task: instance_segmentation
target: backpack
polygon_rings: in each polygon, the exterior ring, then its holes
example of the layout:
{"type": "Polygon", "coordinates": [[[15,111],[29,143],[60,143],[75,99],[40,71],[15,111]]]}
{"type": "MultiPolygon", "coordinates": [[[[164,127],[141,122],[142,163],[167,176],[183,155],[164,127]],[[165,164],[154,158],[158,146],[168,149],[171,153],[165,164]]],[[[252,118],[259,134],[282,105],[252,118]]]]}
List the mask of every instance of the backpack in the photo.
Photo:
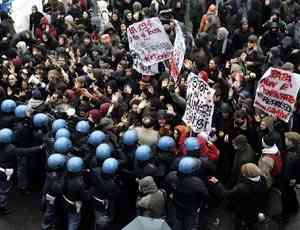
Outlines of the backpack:
{"type": "Polygon", "coordinates": [[[279,153],[275,155],[268,154],[267,156],[272,159],[274,160],[274,164],[272,169],[271,174],[273,177],[277,177],[280,176],[281,172],[282,172],[283,164],[283,163],[280,153],[279,153]]]}

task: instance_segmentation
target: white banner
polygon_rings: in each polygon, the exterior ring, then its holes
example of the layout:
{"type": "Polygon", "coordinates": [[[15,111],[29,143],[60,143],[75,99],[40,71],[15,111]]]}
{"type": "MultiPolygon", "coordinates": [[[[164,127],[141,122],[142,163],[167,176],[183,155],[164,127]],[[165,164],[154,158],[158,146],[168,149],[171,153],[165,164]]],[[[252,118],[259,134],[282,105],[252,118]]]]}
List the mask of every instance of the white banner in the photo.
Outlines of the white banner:
{"type": "Polygon", "coordinates": [[[158,74],[159,70],[158,72],[158,64],[154,64],[149,66],[144,66],[141,62],[140,64],[136,63],[134,63],[133,66],[134,69],[138,72],[144,75],[154,75],[158,74]]]}
{"type": "Polygon", "coordinates": [[[182,119],[187,125],[191,126],[193,131],[197,133],[204,131],[208,132],[211,130],[213,111],[214,113],[214,102],[213,98],[215,91],[214,89],[210,88],[208,84],[196,75],[191,73],[188,78],[187,85],[186,108],[184,115],[182,119]]]}
{"type": "Polygon", "coordinates": [[[139,66],[141,63],[145,66],[149,66],[160,62],[169,59],[171,56],[173,51],[173,47],[166,32],[165,33],[164,27],[160,21],[156,16],[155,18],[150,18],[134,24],[130,26],[127,30],[127,34],[128,38],[130,51],[133,57],[135,66],[139,66]]]}
{"type": "Polygon", "coordinates": [[[181,27],[178,21],[177,20],[173,20],[175,21],[176,28],[175,26],[176,34],[174,45],[174,48],[172,56],[170,60],[169,59],[170,70],[170,74],[173,78],[176,83],[178,82],[178,78],[182,67],[183,66],[184,58],[186,50],[186,46],[183,32],[181,27]]]}
{"type": "Polygon", "coordinates": [[[256,95],[254,103],[254,106],[259,109],[270,115],[278,118],[286,122],[288,122],[293,112],[294,106],[300,86],[300,75],[286,71],[274,68],[269,68],[260,80],[256,91],[256,95]]]}

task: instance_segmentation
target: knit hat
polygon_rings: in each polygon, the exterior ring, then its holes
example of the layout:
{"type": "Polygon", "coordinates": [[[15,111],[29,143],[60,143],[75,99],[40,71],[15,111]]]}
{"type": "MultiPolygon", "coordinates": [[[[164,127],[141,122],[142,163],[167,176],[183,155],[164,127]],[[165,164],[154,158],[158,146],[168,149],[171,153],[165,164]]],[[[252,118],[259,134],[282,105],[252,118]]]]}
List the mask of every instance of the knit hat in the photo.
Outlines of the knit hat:
{"type": "Polygon", "coordinates": [[[208,82],[208,75],[206,71],[200,71],[198,75],[199,78],[206,82],[208,82]]]}
{"type": "Polygon", "coordinates": [[[296,132],[286,132],[285,135],[285,137],[289,140],[294,144],[299,144],[300,142],[300,134],[296,132]]]}
{"type": "Polygon", "coordinates": [[[237,146],[238,149],[242,148],[242,147],[247,145],[248,143],[247,137],[244,135],[239,135],[233,139],[232,143],[237,146]]]}
{"type": "Polygon", "coordinates": [[[110,105],[110,103],[104,103],[100,105],[100,110],[99,110],[102,116],[103,116],[108,112],[110,105]]]}
{"type": "Polygon", "coordinates": [[[92,109],[94,110],[89,111],[89,114],[93,121],[93,122],[98,123],[100,120],[102,116],[100,115],[102,115],[100,111],[101,110],[96,109],[92,109]]]}
{"type": "Polygon", "coordinates": [[[287,71],[294,72],[295,68],[294,64],[290,63],[291,62],[288,62],[284,63],[281,67],[282,69],[287,71]]]}

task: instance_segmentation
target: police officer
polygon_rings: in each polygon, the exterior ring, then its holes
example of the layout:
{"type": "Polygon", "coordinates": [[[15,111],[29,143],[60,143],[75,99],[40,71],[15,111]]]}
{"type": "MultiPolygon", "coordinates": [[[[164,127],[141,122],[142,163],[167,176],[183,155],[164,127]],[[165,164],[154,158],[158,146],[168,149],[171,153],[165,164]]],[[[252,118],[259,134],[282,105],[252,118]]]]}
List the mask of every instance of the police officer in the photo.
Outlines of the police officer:
{"type": "Polygon", "coordinates": [[[135,157],[135,153],[138,146],[138,138],[137,134],[135,130],[127,130],[123,135],[120,141],[121,150],[124,154],[126,160],[122,166],[119,170],[119,175],[124,186],[121,186],[120,197],[128,197],[128,199],[119,199],[118,205],[120,206],[119,210],[123,209],[128,210],[126,213],[122,212],[118,212],[117,217],[120,223],[125,225],[133,219],[136,215],[136,201],[138,188],[138,184],[135,179],[134,175],[132,174],[134,167],[135,157]]]}
{"type": "Polygon", "coordinates": [[[106,143],[101,143],[96,149],[96,160],[93,161],[97,163],[92,165],[94,166],[93,167],[97,166],[100,167],[102,167],[101,166],[105,160],[111,157],[112,157],[112,149],[111,145],[110,145],[106,143]]]}
{"type": "Polygon", "coordinates": [[[133,164],[135,156],[135,152],[137,148],[138,140],[138,136],[135,130],[128,130],[123,134],[122,139],[121,148],[125,155],[126,159],[126,163],[125,167],[129,170],[132,170],[133,168],[133,164]]]}
{"type": "Polygon", "coordinates": [[[160,177],[162,178],[169,172],[169,168],[173,161],[176,145],[175,140],[171,137],[169,136],[165,136],[160,138],[158,143],[157,148],[156,160],[159,170],[160,177]]]}
{"type": "Polygon", "coordinates": [[[133,173],[135,177],[135,178],[140,179],[144,178],[146,176],[152,176],[153,178],[157,175],[158,169],[156,165],[151,162],[151,148],[147,145],[141,145],[136,149],[135,156],[135,161],[133,173]]]}
{"type": "Polygon", "coordinates": [[[2,101],[1,106],[1,112],[0,125],[0,129],[5,128],[13,128],[14,123],[15,119],[14,114],[16,106],[16,102],[10,99],[5,99],[7,100],[2,101]]]}
{"type": "Polygon", "coordinates": [[[42,200],[43,204],[43,217],[41,227],[42,230],[50,230],[54,227],[59,206],[62,194],[62,189],[66,159],[65,155],[59,154],[53,154],[48,157],[47,163],[47,175],[45,183],[43,190],[43,196],[42,200]]]}
{"type": "Polygon", "coordinates": [[[9,183],[11,177],[13,173],[14,164],[17,156],[23,156],[27,155],[28,156],[35,153],[41,152],[43,149],[43,145],[35,147],[29,148],[18,148],[12,144],[13,138],[13,133],[11,129],[4,128],[0,130],[0,153],[1,151],[0,158],[0,214],[4,214],[7,213],[7,194],[10,188],[9,183]]]}
{"type": "Polygon", "coordinates": [[[33,140],[31,141],[33,145],[37,145],[46,144],[46,148],[44,148],[44,150],[43,154],[40,154],[30,159],[29,164],[30,172],[31,174],[35,173],[34,177],[32,177],[35,181],[42,185],[44,183],[45,177],[45,170],[46,161],[47,157],[45,153],[46,153],[47,144],[49,133],[47,132],[51,131],[49,127],[50,123],[50,119],[47,114],[42,113],[38,113],[33,116],[32,120],[33,126],[33,140]]]}
{"type": "Polygon", "coordinates": [[[87,144],[88,135],[90,131],[90,125],[88,121],[78,121],[76,125],[76,131],[73,136],[72,139],[72,141],[74,145],[74,154],[77,156],[84,158],[87,151],[88,151],[87,148],[86,142],[87,144]]]}
{"type": "Polygon", "coordinates": [[[56,140],[61,137],[65,137],[69,139],[70,139],[71,135],[70,131],[66,128],[60,128],[60,130],[59,128],[55,134],[55,140],[56,140]]]}
{"type": "Polygon", "coordinates": [[[54,144],[54,152],[57,153],[63,154],[65,155],[69,155],[67,156],[71,157],[72,144],[71,140],[65,137],[61,137],[57,139],[54,144]]]}
{"type": "MultiPolygon", "coordinates": [[[[17,148],[27,148],[31,146],[32,132],[29,121],[26,114],[27,110],[27,106],[25,105],[18,105],[15,109],[15,116],[14,135],[15,139],[14,142],[17,148]]],[[[29,158],[26,156],[17,156],[17,174],[18,188],[22,195],[23,194],[28,195],[30,194],[29,181],[29,168],[28,162],[29,164],[29,158]]]]}
{"type": "MultiPolygon", "coordinates": [[[[45,140],[47,148],[46,149],[46,153],[47,157],[54,152],[53,148],[55,140],[62,134],[63,134],[62,136],[68,135],[66,133],[62,133],[65,131],[60,131],[58,135],[56,135],[58,131],[58,130],[63,129],[63,130],[67,130],[68,126],[66,121],[63,119],[57,119],[53,121],[52,126],[51,132],[48,132],[48,134],[46,140],[45,140]],[[55,137],[58,136],[57,138],[55,137]]],[[[68,138],[70,138],[69,136],[68,138]]]]}
{"type": "Polygon", "coordinates": [[[198,158],[199,156],[200,144],[197,138],[195,137],[190,137],[186,138],[185,142],[185,146],[187,154],[187,156],[196,157],[198,158]]]}
{"type": "Polygon", "coordinates": [[[67,174],[64,181],[63,188],[63,205],[66,212],[68,223],[68,230],[77,230],[79,226],[81,219],[81,210],[83,201],[90,199],[85,189],[86,185],[84,183],[82,176],[82,172],[84,165],[84,161],[80,158],[75,156],[70,158],[67,162],[67,174]]]}
{"type": "Polygon", "coordinates": [[[117,172],[119,164],[115,158],[108,158],[103,162],[102,167],[97,167],[92,169],[91,173],[92,189],[91,188],[92,194],[92,198],[94,206],[95,224],[95,230],[109,229],[113,220],[115,216],[116,201],[119,191],[119,185],[115,182],[114,178],[117,172]]]}
{"type": "Polygon", "coordinates": [[[174,194],[169,194],[175,204],[176,212],[176,218],[175,223],[173,229],[178,230],[194,230],[198,229],[199,213],[208,198],[208,191],[203,181],[197,176],[199,172],[198,172],[201,166],[201,160],[195,158],[189,157],[185,157],[180,160],[175,178],[173,178],[173,185],[175,184],[174,194]]]}
{"type": "MultiPolygon", "coordinates": [[[[189,137],[185,139],[184,144],[184,155],[192,157],[198,158],[200,154],[199,155],[200,147],[201,147],[199,142],[197,138],[195,137],[189,137]]],[[[178,165],[180,161],[183,157],[176,157],[173,161],[171,167],[170,166],[170,171],[172,171],[177,170],[178,166],[178,165]]]]}
{"type": "Polygon", "coordinates": [[[87,141],[88,147],[88,151],[85,157],[85,161],[91,168],[96,164],[95,153],[95,151],[97,156],[96,148],[99,152],[99,150],[97,147],[101,144],[106,140],[106,136],[105,133],[99,130],[95,130],[97,131],[93,131],[89,136],[87,141]]]}

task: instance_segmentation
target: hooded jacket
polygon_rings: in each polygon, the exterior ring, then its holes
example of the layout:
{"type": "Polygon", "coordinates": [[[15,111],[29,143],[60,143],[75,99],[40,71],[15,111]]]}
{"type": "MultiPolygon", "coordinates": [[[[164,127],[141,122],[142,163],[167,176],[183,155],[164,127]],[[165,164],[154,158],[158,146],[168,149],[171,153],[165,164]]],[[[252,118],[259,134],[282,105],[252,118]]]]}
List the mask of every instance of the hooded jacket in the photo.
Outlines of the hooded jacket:
{"type": "Polygon", "coordinates": [[[137,208],[141,210],[141,215],[144,216],[154,218],[161,218],[164,214],[165,202],[164,191],[158,189],[152,177],[150,175],[139,180],[139,189],[142,194],[142,196],[137,202],[137,208]]]}

